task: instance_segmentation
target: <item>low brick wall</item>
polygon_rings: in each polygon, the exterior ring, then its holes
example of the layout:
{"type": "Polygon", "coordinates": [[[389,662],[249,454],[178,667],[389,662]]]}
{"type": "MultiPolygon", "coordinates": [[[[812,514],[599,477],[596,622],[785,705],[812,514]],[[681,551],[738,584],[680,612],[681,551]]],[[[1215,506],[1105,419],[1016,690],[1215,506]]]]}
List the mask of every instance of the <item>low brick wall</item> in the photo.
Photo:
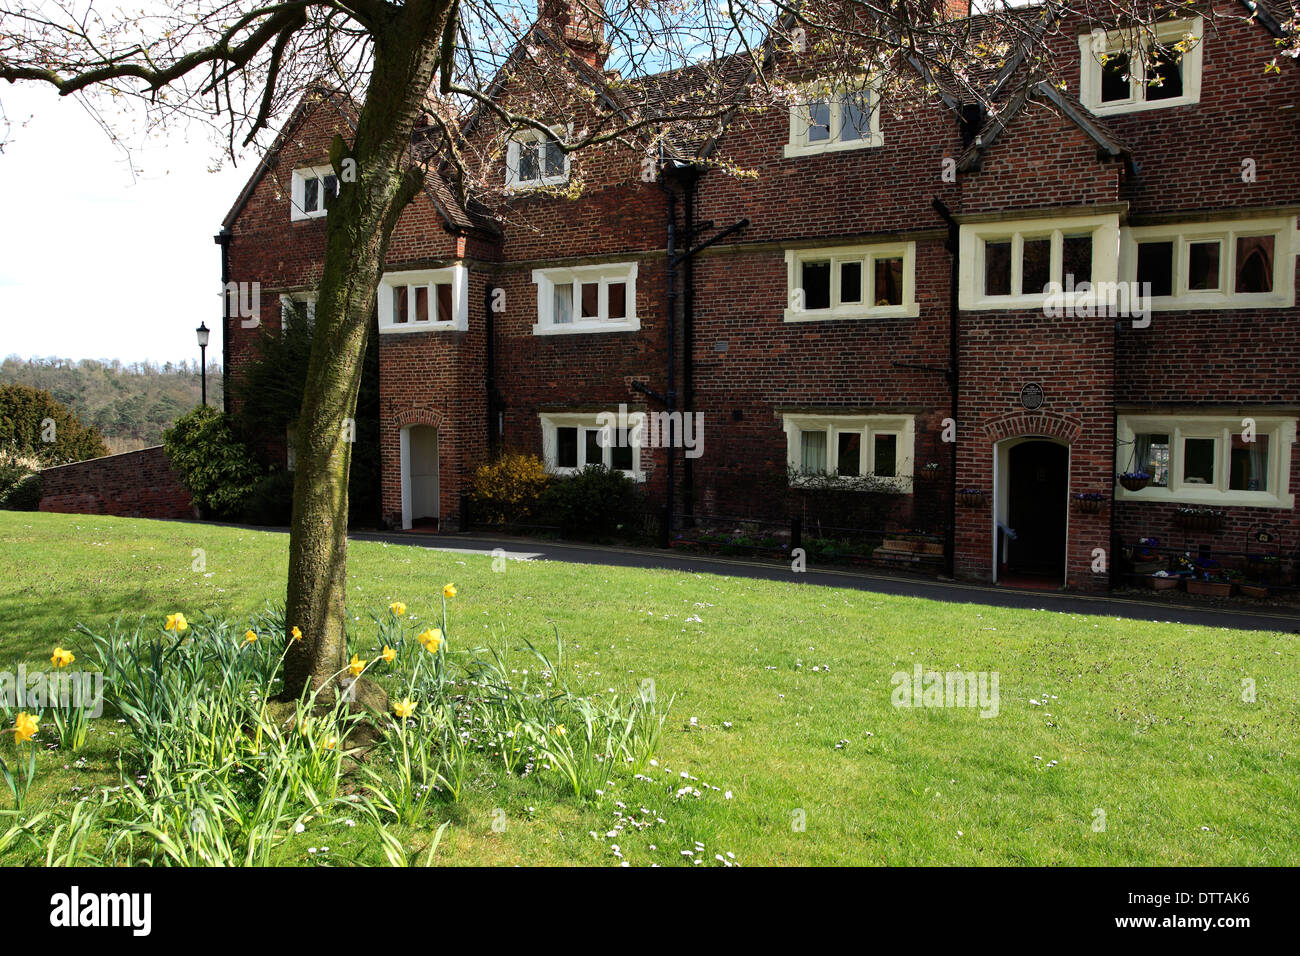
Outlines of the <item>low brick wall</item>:
{"type": "Polygon", "coordinates": [[[158,445],[136,451],[79,462],[43,470],[44,493],[39,506],[41,511],[154,518],[194,518],[190,495],[182,486],[166,459],[162,446],[158,445]]]}

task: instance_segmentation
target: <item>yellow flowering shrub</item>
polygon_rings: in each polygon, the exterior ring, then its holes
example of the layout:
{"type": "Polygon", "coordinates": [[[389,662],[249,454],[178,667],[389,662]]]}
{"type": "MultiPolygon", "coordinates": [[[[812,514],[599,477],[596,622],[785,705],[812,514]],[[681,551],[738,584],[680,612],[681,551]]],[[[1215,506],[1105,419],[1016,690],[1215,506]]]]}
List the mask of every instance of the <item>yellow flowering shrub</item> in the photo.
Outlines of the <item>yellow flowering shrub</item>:
{"type": "Polygon", "coordinates": [[[475,507],[477,520],[492,524],[500,524],[523,520],[529,516],[551,480],[542,458],[531,454],[512,452],[503,454],[492,461],[479,466],[473,474],[469,483],[469,496],[475,507]]]}

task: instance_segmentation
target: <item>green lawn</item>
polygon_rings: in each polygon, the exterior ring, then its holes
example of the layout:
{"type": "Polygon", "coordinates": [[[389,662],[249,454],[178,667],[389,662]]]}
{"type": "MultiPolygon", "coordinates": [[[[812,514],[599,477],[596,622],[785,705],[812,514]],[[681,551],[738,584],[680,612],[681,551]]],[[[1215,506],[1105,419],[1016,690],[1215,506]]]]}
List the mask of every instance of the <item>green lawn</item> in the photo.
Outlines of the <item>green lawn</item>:
{"type": "MultiPolygon", "coordinates": [[[[427,825],[400,834],[409,847],[423,846],[441,821],[452,820],[436,861],[457,864],[617,864],[612,843],[632,865],[689,863],[731,853],[740,864],[1159,864],[1294,865],[1300,862],[1300,652],[1293,636],[897,598],[847,590],[706,575],[516,561],[495,573],[490,558],[376,543],[352,543],[349,554],[349,600],[363,653],[375,643],[366,613],[398,599],[431,624],[443,582],[457,583],[449,633],[453,651],[496,640],[518,649],[525,638],[544,645],[559,628],[571,681],[592,693],[631,689],[652,678],[661,699],[676,695],[651,782],[628,779],[593,805],[580,805],[550,778],[519,778],[480,766],[461,804],[435,804],[427,825]],[[971,708],[899,708],[891,705],[891,675],[920,663],[926,670],[998,673],[999,713],[988,720],[971,708]],[[1242,701],[1244,679],[1254,680],[1256,701],[1242,701]],[[620,823],[620,814],[650,821],[644,829],[620,823]]],[[[183,523],[0,512],[0,667],[45,665],[56,643],[79,650],[73,624],[99,629],[119,615],[153,619],[178,610],[195,619],[205,610],[239,618],[282,599],[288,539],[282,535],[183,523]]],[[[41,751],[36,795],[55,808],[117,781],[123,728],[108,717],[98,722],[80,759],[53,749],[41,751]]],[[[286,864],[380,862],[367,828],[320,817],[287,842],[278,856],[286,864]]]]}

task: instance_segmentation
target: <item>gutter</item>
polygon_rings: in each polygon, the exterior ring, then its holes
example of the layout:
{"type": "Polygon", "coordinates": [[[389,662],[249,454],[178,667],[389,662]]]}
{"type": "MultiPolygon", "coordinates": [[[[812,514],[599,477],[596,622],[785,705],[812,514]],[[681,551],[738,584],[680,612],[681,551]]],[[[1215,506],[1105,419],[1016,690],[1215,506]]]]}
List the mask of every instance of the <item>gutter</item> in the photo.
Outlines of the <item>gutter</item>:
{"type": "Polygon", "coordinates": [[[222,407],[224,412],[229,412],[229,371],[230,367],[229,356],[230,339],[228,323],[228,297],[226,293],[227,284],[230,280],[229,261],[229,245],[233,235],[228,225],[223,225],[220,232],[214,237],[214,241],[221,247],[221,261],[220,276],[222,311],[222,384],[223,388],[222,407]]]}
{"type": "MultiPolygon", "coordinates": [[[[948,236],[945,246],[951,257],[949,291],[949,365],[945,376],[949,385],[951,413],[956,422],[958,413],[959,385],[959,355],[958,342],[959,326],[958,289],[960,261],[960,226],[945,203],[936,197],[932,204],[935,211],[945,222],[948,228],[948,236]]],[[[957,454],[958,442],[953,441],[950,450],[951,484],[947,528],[945,534],[945,560],[946,574],[955,580],[955,535],[957,488],[957,454]]]]}

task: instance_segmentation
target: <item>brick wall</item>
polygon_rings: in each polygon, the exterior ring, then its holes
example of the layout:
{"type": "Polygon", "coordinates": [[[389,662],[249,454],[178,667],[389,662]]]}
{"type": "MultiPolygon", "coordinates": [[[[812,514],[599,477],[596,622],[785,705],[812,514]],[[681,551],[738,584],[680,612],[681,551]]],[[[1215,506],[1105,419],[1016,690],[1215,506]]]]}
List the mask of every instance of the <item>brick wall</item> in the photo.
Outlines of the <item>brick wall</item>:
{"type": "Polygon", "coordinates": [[[194,518],[190,496],[170,467],[162,445],[139,450],[46,469],[42,471],[44,491],[40,504],[40,511],[64,513],[111,515],[126,517],[161,518],[194,518]]]}

